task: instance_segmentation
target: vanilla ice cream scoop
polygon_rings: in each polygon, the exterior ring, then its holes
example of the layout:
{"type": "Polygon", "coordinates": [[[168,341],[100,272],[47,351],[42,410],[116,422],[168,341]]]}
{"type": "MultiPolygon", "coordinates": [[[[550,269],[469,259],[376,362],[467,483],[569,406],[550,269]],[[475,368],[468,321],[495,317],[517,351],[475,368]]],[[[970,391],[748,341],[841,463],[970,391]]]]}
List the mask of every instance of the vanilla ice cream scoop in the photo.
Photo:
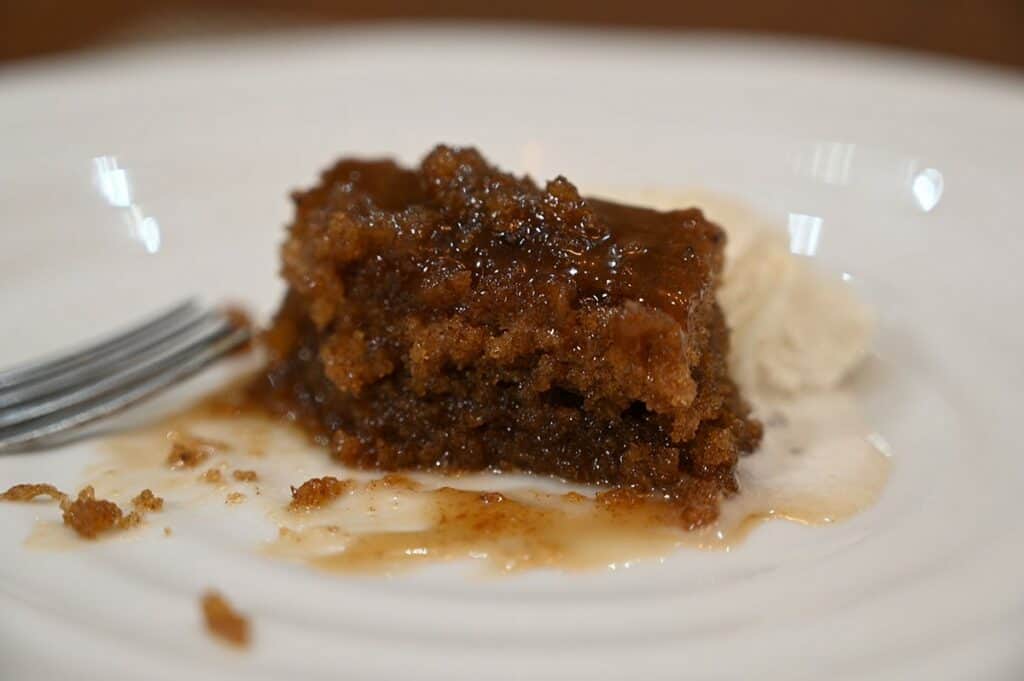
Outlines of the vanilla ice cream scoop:
{"type": "Polygon", "coordinates": [[[871,309],[857,298],[847,284],[818,270],[811,259],[791,253],[786,233],[764,222],[743,205],[706,192],[642,191],[616,194],[618,199],[665,209],[696,206],[726,230],[729,238],[726,250],[726,262],[719,299],[732,332],[730,366],[734,377],[744,390],[753,393],[771,392],[787,394],[835,387],[866,358],[875,326],[871,309]]]}

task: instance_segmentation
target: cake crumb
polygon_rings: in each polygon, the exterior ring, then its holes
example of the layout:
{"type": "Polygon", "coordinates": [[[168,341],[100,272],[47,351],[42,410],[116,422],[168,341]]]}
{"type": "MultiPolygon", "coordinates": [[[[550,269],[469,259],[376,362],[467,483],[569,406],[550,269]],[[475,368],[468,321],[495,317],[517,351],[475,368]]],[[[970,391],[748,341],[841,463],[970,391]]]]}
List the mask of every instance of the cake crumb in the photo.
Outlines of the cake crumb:
{"type": "Polygon", "coordinates": [[[221,484],[223,481],[223,476],[221,470],[216,468],[211,468],[203,473],[199,478],[200,481],[211,484],[221,484]]]}
{"type": "Polygon", "coordinates": [[[133,511],[134,519],[128,520],[118,505],[113,502],[106,500],[96,499],[94,490],[92,486],[86,486],[79,493],[76,499],[72,501],[66,501],[62,504],[63,512],[63,522],[83,538],[94,539],[101,534],[116,529],[137,524],[139,517],[133,511]]]}
{"type": "Polygon", "coordinates": [[[144,511],[157,512],[163,509],[164,499],[156,495],[148,488],[141,491],[137,496],[132,499],[132,505],[138,511],[144,511]]]}
{"type": "Polygon", "coordinates": [[[243,503],[247,498],[245,494],[238,492],[232,492],[227,495],[225,499],[225,503],[233,505],[243,503]]]}
{"type": "Polygon", "coordinates": [[[118,529],[127,529],[138,526],[142,520],[141,514],[136,511],[131,511],[122,518],[118,525],[118,529]]]}
{"type": "Polygon", "coordinates": [[[340,480],[331,476],[325,476],[320,478],[309,479],[297,488],[291,486],[292,500],[289,505],[289,510],[308,510],[323,507],[347,491],[353,485],[351,480],[340,480]]]}
{"type": "Polygon", "coordinates": [[[31,483],[29,484],[18,484],[11,487],[0,495],[0,500],[16,502],[28,502],[33,500],[39,496],[48,496],[52,499],[63,504],[67,500],[68,496],[51,484],[41,483],[31,483]]]}
{"type": "Polygon", "coordinates": [[[256,471],[252,470],[245,470],[237,469],[233,471],[232,476],[236,481],[251,482],[259,481],[259,477],[256,471]]]}
{"type": "Polygon", "coordinates": [[[172,536],[173,531],[171,527],[167,526],[166,525],[163,529],[163,533],[165,537],[169,537],[172,536]]]}
{"type": "Polygon", "coordinates": [[[173,468],[193,468],[199,465],[210,456],[209,452],[183,444],[179,442],[172,443],[171,451],[167,458],[167,464],[173,468]]]}
{"type": "Polygon", "coordinates": [[[171,433],[172,443],[171,450],[166,460],[167,465],[173,468],[195,468],[217,452],[229,449],[228,445],[217,440],[207,439],[180,433],[171,433]]]}
{"type": "Polygon", "coordinates": [[[248,647],[250,640],[250,627],[248,619],[236,611],[224,597],[215,591],[208,591],[202,596],[201,606],[207,630],[216,638],[227,644],[240,648],[248,647]]]}
{"type": "Polygon", "coordinates": [[[135,509],[126,514],[116,503],[108,500],[96,499],[93,486],[85,486],[74,499],[47,483],[15,485],[0,495],[0,500],[23,502],[31,501],[40,496],[48,496],[59,503],[62,513],[63,522],[80,536],[87,539],[93,539],[102,534],[112,530],[133,528],[141,524],[145,512],[162,510],[163,499],[155,495],[148,488],[143,490],[131,500],[135,509]]]}

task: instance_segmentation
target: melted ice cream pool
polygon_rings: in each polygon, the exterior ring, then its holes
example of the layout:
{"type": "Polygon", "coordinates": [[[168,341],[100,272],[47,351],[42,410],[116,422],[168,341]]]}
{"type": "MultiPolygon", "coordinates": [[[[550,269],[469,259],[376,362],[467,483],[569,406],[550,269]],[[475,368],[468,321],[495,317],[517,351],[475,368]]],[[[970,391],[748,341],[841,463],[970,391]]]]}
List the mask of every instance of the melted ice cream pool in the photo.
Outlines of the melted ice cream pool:
{"type": "MultiPolygon", "coordinates": [[[[475,561],[493,573],[539,568],[580,569],[623,565],[664,557],[682,547],[730,551],[762,520],[776,518],[814,525],[843,521],[874,503],[888,478],[889,460],[880,439],[863,419],[856,394],[841,385],[868,353],[872,328],[871,312],[842,285],[818,274],[810,264],[789,253],[782,232],[768,228],[740,206],[705,195],[682,196],[650,192],[626,197],[634,202],[666,206],[701,205],[712,219],[729,226],[730,243],[720,300],[734,329],[731,361],[737,378],[766,428],[761,449],[738,463],[739,494],[723,501],[718,522],[689,532],[681,527],[671,506],[651,501],[633,505],[609,504],[594,499],[598,490],[532,476],[479,474],[454,477],[420,474],[387,477],[343,468],[289,424],[249,412],[234,413],[199,406],[151,426],[110,439],[105,457],[87,470],[83,484],[93,484],[99,497],[124,503],[147,486],[181,514],[224,513],[227,507],[243,506],[270,521],[260,553],[336,572],[389,573],[436,561],[475,561]],[[291,489],[308,479],[327,475],[353,481],[342,495],[320,509],[290,510],[291,489]],[[174,469],[165,462],[173,440],[187,434],[226,443],[195,469],[174,469]],[[235,470],[256,471],[257,480],[235,479],[235,470]]],[[[40,522],[27,543],[42,548],[57,548],[82,542],[56,522],[40,522]]],[[[166,521],[155,513],[139,531],[173,540],[179,533],[161,532],[166,521]]]]}

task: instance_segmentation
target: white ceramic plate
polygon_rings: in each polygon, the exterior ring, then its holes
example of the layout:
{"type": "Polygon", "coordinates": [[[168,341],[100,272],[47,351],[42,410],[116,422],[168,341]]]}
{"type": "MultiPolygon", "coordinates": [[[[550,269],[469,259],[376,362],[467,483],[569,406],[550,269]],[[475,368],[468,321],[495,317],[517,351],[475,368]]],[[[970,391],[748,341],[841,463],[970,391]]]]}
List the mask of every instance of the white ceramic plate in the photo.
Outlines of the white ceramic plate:
{"type": "MultiPolygon", "coordinates": [[[[11,68],[0,74],[0,366],[83,340],[195,291],[212,300],[235,297],[268,314],[277,300],[276,249],[288,211],[287,189],[311,182],[317,170],[342,153],[394,154],[412,162],[437,141],[476,144],[501,164],[543,177],[560,172],[586,187],[700,186],[743,199],[780,224],[815,225],[812,253],[827,270],[852,280],[880,315],[868,409],[895,453],[891,479],[879,504],[849,522],[826,529],[769,523],[733,553],[682,552],[661,563],[587,574],[535,573],[485,581],[443,566],[392,578],[343,578],[261,558],[253,550],[267,526],[244,513],[180,522],[174,538],[102,543],[86,551],[46,553],[21,547],[36,518],[52,514],[52,507],[0,507],[0,676],[4,679],[536,679],[721,679],[1011,679],[1024,674],[1024,551],[1018,507],[1024,476],[1020,439],[1021,307],[1024,82],[1012,76],[910,57],[758,41],[495,31],[463,28],[300,34],[251,41],[172,46],[11,68]],[[217,584],[254,620],[256,642],[240,655],[210,642],[199,626],[196,594],[217,584]]],[[[0,486],[35,479],[73,486],[96,446],[86,442],[61,451],[0,457],[0,486]]]]}

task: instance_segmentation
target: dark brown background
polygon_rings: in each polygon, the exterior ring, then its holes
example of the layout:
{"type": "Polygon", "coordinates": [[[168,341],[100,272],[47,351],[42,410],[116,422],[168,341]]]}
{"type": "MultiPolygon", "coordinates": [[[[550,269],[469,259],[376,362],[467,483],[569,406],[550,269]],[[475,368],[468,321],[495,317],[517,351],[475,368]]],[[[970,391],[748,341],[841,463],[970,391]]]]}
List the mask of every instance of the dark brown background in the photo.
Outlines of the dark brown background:
{"type": "Polygon", "coordinates": [[[310,0],[301,3],[267,0],[0,0],[0,61],[8,62],[48,54],[130,42],[167,40],[184,35],[253,33],[286,26],[337,24],[367,20],[461,19],[512,20],[567,25],[708,29],[776,33],[872,43],[969,58],[1024,70],[1024,0],[700,0],[671,2],[664,0],[459,0],[310,0]]]}

